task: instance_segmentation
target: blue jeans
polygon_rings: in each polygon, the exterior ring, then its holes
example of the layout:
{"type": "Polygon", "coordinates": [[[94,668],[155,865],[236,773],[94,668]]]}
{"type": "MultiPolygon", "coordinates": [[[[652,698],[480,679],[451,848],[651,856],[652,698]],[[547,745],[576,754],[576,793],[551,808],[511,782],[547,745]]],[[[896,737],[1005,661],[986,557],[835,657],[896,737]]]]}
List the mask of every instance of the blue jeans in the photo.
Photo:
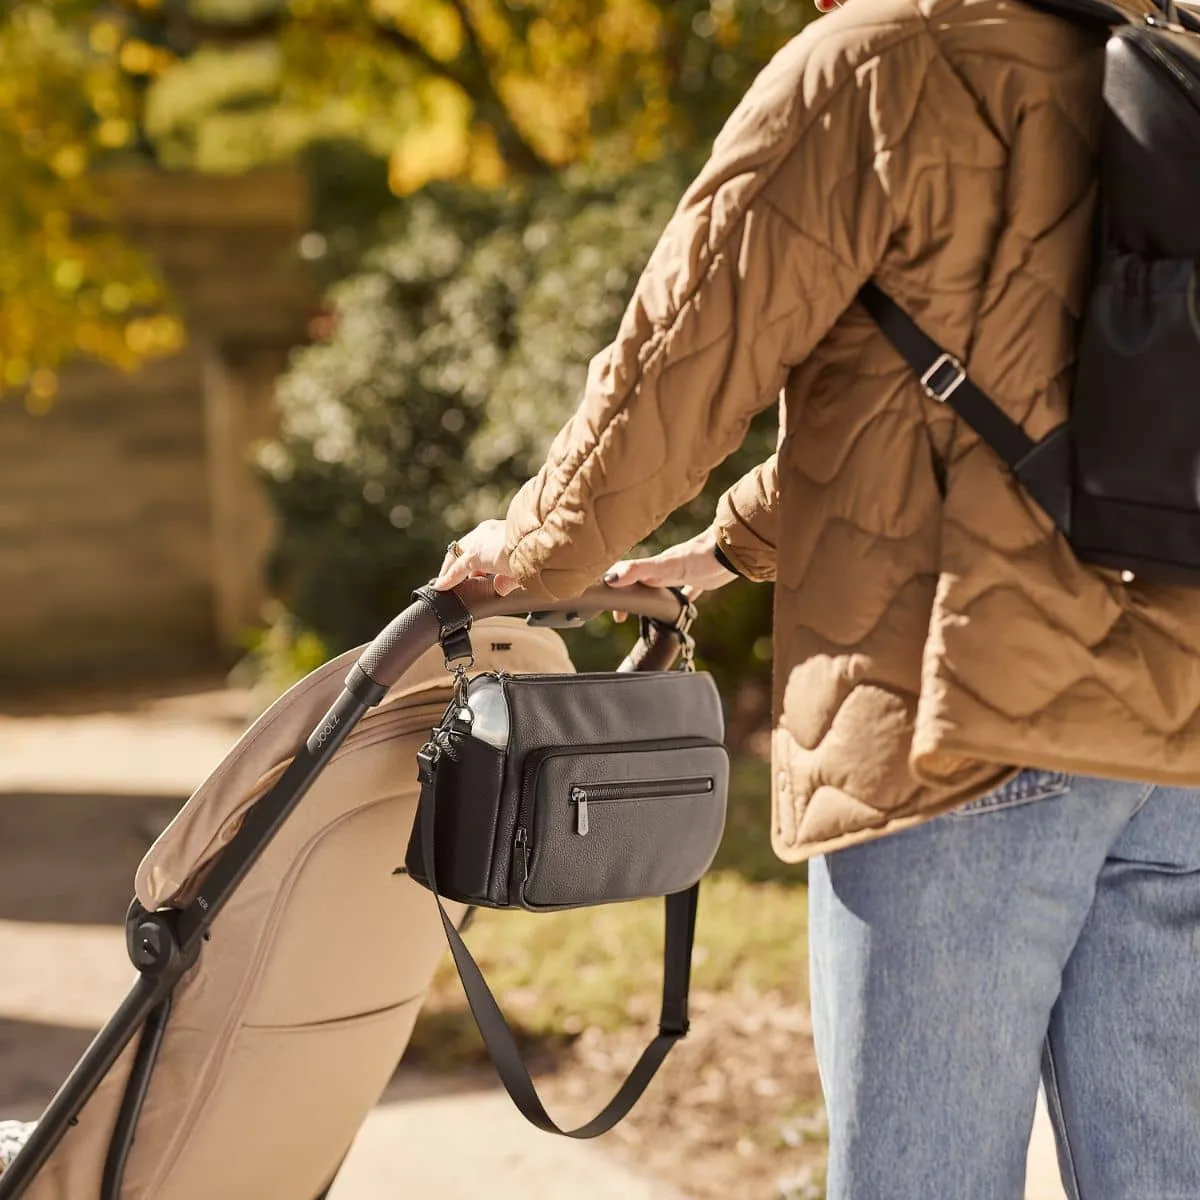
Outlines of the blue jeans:
{"type": "Polygon", "coordinates": [[[1196,1200],[1200,1195],[1200,792],[1027,771],[988,796],[918,827],[810,863],[810,967],[816,1050],[829,1120],[828,1200],[1020,1200],[1040,1075],[1044,1082],[1066,1190],[1076,1200],[1196,1200]]]}

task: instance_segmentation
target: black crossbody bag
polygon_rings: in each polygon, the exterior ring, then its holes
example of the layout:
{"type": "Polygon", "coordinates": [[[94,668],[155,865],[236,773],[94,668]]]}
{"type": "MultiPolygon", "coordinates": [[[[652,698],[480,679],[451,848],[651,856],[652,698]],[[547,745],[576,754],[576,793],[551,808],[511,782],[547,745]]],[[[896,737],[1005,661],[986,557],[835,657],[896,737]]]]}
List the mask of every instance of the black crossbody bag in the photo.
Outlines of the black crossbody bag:
{"type": "Polygon", "coordinates": [[[421,799],[406,859],[406,872],[436,895],[441,918],[473,1015],[503,1084],[522,1114],[541,1130],[589,1139],[609,1130],[630,1111],[675,1043],[687,1033],[690,972],[700,879],[716,854],[724,827],[729,774],[721,703],[711,676],[693,670],[556,675],[481,674],[469,679],[471,615],[453,593],[423,588],[416,593],[437,615],[447,669],[455,675],[455,693],[443,719],[417,757],[421,799]],[[441,897],[481,907],[552,911],[655,896],[665,896],[666,921],[663,992],[659,1031],[612,1100],[593,1120],[574,1130],[560,1129],[543,1107],[506,1020],[462,938],[442,906],[441,897]]]}

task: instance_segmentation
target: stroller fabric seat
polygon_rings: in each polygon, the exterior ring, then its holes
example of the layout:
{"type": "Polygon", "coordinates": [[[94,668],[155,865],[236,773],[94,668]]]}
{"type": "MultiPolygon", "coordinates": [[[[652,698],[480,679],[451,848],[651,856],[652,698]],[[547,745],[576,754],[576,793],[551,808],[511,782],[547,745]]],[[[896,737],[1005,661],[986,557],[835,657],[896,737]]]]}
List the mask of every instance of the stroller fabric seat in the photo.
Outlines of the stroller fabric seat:
{"type": "MultiPolygon", "coordinates": [[[[354,729],[217,916],[199,959],[177,986],[119,1196],[128,1200],[317,1200],[333,1178],[363,1119],[383,1091],[403,1053],[445,943],[433,897],[396,869],[402,863],[419,796],[414,757],[451,697],[440,649],[424,655],[354,729]]],[[[184,904],[252,805],[279,779],[302,740],[338,696],[358,650],[335,659],[303,679],[260,717],[194,794],[146,855],[136,875],[136,896],[147,910],[184,904]]],[[[25,1195],[31,1200],[95,1200],[137,1043],[135,1039],[113,1066],[25,1195]]],[[[516,673],[572,672],[561,637],[513,618],[480,619],[475,626],[476,667],[516,673]]]]}

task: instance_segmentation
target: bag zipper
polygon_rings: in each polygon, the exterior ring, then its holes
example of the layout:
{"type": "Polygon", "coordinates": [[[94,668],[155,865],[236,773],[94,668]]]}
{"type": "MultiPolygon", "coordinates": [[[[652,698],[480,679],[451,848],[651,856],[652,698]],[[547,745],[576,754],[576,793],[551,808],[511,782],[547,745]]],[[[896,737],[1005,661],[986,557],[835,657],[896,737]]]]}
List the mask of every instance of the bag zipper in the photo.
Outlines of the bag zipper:
{"type": "Polygon", "coordinates": [[[576,833],[581,837],[589,834],[589,804],[615,803],[666,798],[707,793],[713,791],[714,779],[710,776],[663,780],[612,782],[573,786],[570,791],[570,802],[576,806],[576,833]]]}
{"type": "Polygon", "coordinates": [[[639,751],[654,751],[708,747],[719,747],[723,744],[704,738],[681,738],[668,741],[628,742],[601,744],[584,747],[548,747],[531,753],[526,759],[514,842],[515,848],[522,853],[524,872],[521,883],[527,882],[530,874],[530,860],[533,850],[531,835],[532,816],[538,776],[543,763],[550,758],[569,755],[602,754],[608,751],[628,752],[634,747],[639,751]]]}

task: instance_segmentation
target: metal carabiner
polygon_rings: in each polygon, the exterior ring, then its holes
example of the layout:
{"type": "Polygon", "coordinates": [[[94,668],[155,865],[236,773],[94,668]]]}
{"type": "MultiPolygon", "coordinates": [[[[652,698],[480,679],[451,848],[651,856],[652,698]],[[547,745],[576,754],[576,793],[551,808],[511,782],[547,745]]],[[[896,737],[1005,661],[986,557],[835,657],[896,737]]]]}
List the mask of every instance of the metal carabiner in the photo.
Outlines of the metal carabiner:
{"type": "Polygon", "coordinates": [[[466,707],[468,680],[467,673],[469,666],[473,665],[474,659],[472,658],[470,663],[461,664],[451,669],[454,677],[451,706],[461,709],[466,707]]]}
{"type": "Polygon", "coordinates": [[[698,611],[694,602],[679,589],[671,589],[681,602],[682,607],[673,627],[681,645],[680,654],[682,669],[687,672],[695,672],[695,643],[690,631],[698,616],[698,611]]]}

